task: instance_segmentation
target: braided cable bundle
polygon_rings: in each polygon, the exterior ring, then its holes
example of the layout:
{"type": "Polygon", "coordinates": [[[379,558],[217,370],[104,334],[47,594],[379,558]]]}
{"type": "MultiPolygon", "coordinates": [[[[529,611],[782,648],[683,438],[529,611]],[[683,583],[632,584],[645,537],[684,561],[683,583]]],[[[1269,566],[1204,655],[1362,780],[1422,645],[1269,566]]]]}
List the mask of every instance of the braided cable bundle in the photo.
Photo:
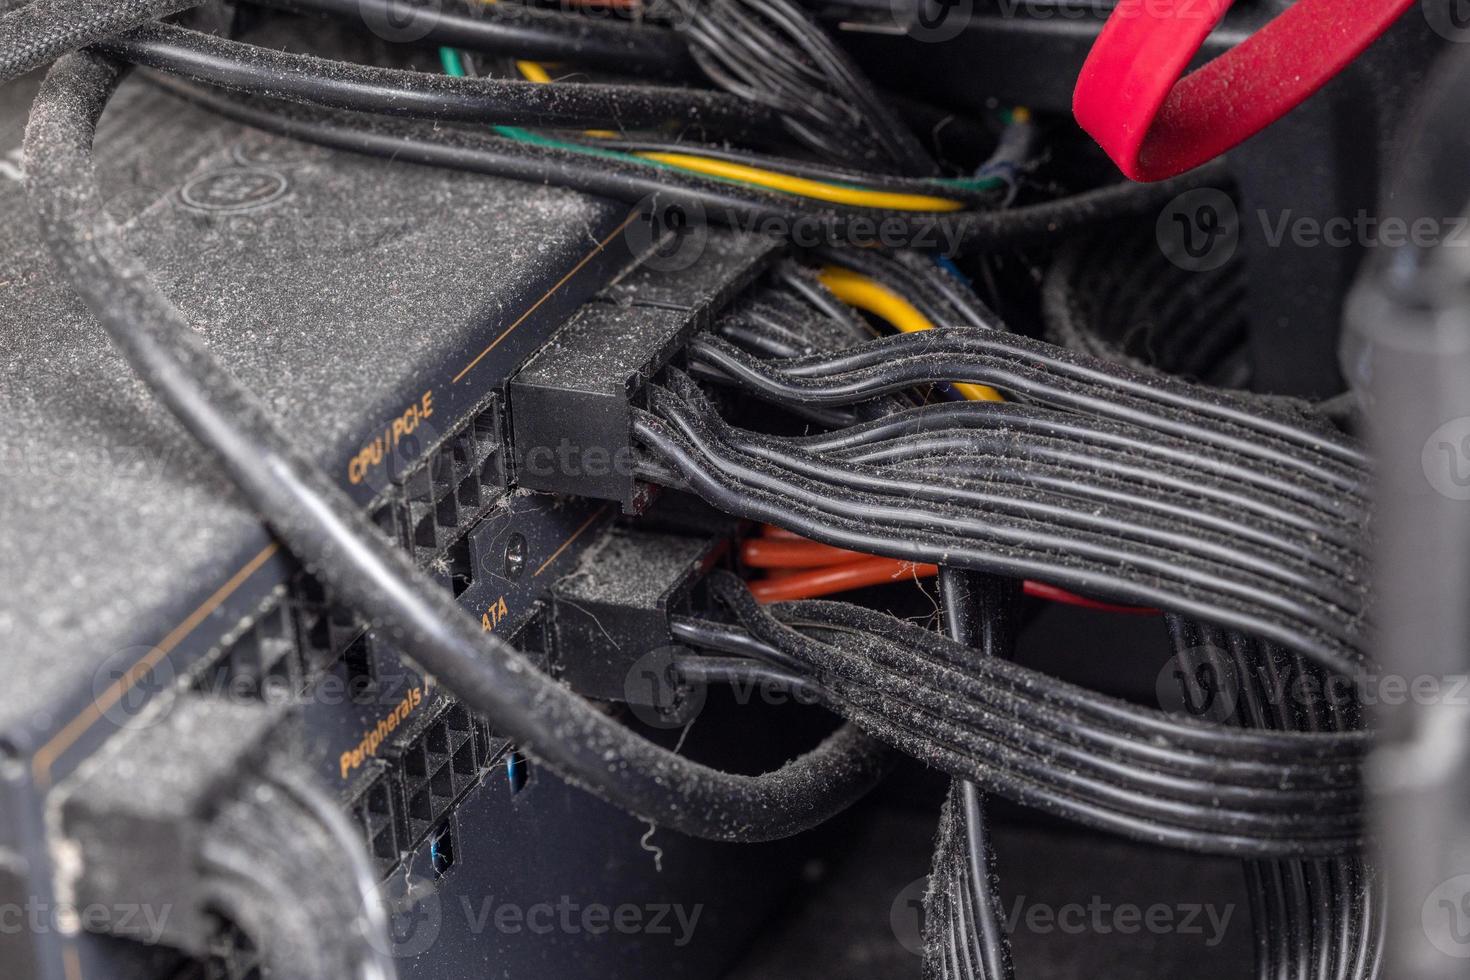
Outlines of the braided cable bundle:
{"type": "Polygon", "coordinates": [[[971,379],[1028,399],[1015,405],[971,402],[931,405],[823,435],[787,440],[727,425],[691,382],[671,374],[667,390],[654,389],[650,413],[635,416],[635,432],[667,474],[727,512],[788,527],[826,544],[918,562],[937,563],[1033,579],[1131,604],[1158,606],[1268,637],[1347,675],[1361,665],[1367,610],[1365,473],[1355,447],[1334,431],[1207,390],[1164,387],[1122,369],[1014,336],[992,332],[936,331],[874,341],[841,353],[776,361],[758,359],[712,337],[692,344],[695,370],[779,403],[845,406],[925,382],[971,379]]]}
{"type": "Polygon", "coordinates": [[[33,0],[0,17],[0,84],[46,65],[67,53],[97,42],[152,20],[199,5],[203,0],[33,0]]]}
{"type": "MultiPolygon", "coordinates": [[[[970,845],[970,827],[976,812],[967,805],[968,794],[963,783],[955,781],[942,806],[928,886],[924,897],[923,980],[1009,980],[1013,973],[1002,915],[988,917],[984,899],[977,895],[977,883],[970,845]],[[1001,952],[986,958],[988,949],[981,932],[988,930],[999,935],[988,946],[1001,952]]],[[[984,870],[980,887],[993,888],[994,876],[984,870]]]]}
{"type": "MultiPolygon", "coordinates": [[[[1360,856],[1344,856],[1322,861],[1246,861],[1245,870],[1256,928],[1256,967],[1259,980],[1283,977],[1321,977],[1333,980],[1376,980],[1381,970],[1386,919],[1379,873],[1360,856]]],[[[1246,729],[1313,732],[1343,732],[1361,730],[1360,706],[1351,688],[1325,683],[1321,672],[1295,655],[1244,636],[1171,616],[1167,619],[1181,669],[1197,677],[1209,676],[1230,722],[1246,729]]]]}
{"type": "Polygon", "coordinates": [[[853,604],[805,601],[760,607],[743,584],[724,572],[711,579],[712,590],[757,644],[730,647],[809,674],[829,707],[878,739],[932,767],[996,795],[1070,821],[1135,840],[1201,852],[1266,858],[1354,854],[1362,845],[1361,758],[1368,742],[1362,733],[1245,732],[1178,718],[1081,689],[994,657],[976,658],[968,647],[904,621],[853,604]]]}
{"type": "Polygon", "coordinates": [[[872,170],[930,177],[937,169],[918,142],[887,107],[869,81],[802,8],[788,0],[670,0],[678,12],[678,28],[688,37],[694,59],[709,79],[726,91],[778,111],[789,134],[822,158],[859,163],[872,170]]]}

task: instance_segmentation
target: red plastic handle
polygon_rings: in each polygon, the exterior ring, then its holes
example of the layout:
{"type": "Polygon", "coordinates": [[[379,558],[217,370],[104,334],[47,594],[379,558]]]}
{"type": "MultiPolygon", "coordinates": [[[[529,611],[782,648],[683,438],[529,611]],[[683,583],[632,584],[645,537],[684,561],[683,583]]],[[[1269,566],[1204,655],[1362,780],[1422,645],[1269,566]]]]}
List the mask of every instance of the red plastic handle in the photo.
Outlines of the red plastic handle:
{"type": "Polygon", "coordinates": [[[1085,62],[1074,93],[1073,114],[1127,176],[1138,181],[1160,180],[1180,174],[1216,157],[1265,128],[1310,96],[1354,59],[1412,5],[1415,0],[1299,0],[1252,36],[1187,76],[1180,77],[1211,31],[1222,19],[1234,0],[1123,0],[1110,17],[1085,62]]]}

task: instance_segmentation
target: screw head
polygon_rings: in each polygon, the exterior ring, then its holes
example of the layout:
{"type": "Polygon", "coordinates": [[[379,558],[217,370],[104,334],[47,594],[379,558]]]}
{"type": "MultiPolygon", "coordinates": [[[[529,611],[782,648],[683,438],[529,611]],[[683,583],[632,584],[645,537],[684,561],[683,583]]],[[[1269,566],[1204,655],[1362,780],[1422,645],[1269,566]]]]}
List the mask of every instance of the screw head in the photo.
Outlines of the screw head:
{"type": "Polygon", "coordinates": [[[518,579],[523,572],[527,561],[528,546],[525,537],[518,532],[512,534],[507,541],[505,552],[505,578],[512,580],[518,579]]]}

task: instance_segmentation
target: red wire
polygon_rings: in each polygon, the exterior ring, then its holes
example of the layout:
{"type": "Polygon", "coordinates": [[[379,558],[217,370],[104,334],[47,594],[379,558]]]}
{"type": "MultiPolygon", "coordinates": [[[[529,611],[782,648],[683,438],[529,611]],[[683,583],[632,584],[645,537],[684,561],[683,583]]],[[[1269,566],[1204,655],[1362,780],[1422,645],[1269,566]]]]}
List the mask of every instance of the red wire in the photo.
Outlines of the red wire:
{"type": "MultiPolygon", "coordinates": [[[[831,561],[819,567],[761,566],[776,569],[776,573],[750,582],[750,591],[759,602],[783,602],[815,598],[905,579],[931,579],[939,573],[939,567],[931,564],[916,564],[896,558],[879,558],[800,539],[800,541],[780,541],[781,545],[805,545],[811,554],[824,555],[830,552],[858,556],[849,560],[831,561]]],[[[1031,597],[1083,608],[1132,616],[1157,616],[1158,610],[1137,605],[1122,605],[1090,598],[1041,582],[1031,582],[1022,583],[1022,591],[1031,597]]],[[[749,554],[758,541],[747,541],[741,549],[741,555],[749,554]]],[[[767,550],[779,542],[758,542],[767,550]]],[[[756,555],[770,555],[756,547],[756,555]]],[[[790,554],[801,554],[793,547],[790,554]]]]}
{"type": "Polygon", "coordinates": [[[844,563],[867,557],[861,553],[802,539],[766,537],[747,539],[741,547],[741,558],[745,565],[752,568],[773,569],[803,569],[844,563]]]}
{"type": "Polygon", "coordinates": [[[1023,590],[1026,595],[1036,598],[1048,600],[1077,607],[1126,615],[1154,616],[1159,614],[1158,610],[1153,608],[1110,603],[1074,593],[1045,583],[1028,580],[1023,583],[1023,590]]]}
{"type": "Polygon", "coordinates": [[[1215,158],[1275,122],[1337,75],[1411,6],[1415,0],[1298,0],[1244,41],[1188,75],[1182,75],[1214,27],[1221,21],[1234,0],[1122,0],[1109,18],[1086,59],[1074,92],[1073,111],[1077,120],[1129,178],[1141,181],[1162,180],[1182,173],[1215,158]]]}
{"type": "Polygon", "coordinates": [[[751,591],[758,601],[766,603],[807,599],[895,581],[901,578],[925,578],[937,575],[937,567],[933,565],[918,565],[898,560],[874,557],[804,572],[756,580],[751,583],[751,591]]]}

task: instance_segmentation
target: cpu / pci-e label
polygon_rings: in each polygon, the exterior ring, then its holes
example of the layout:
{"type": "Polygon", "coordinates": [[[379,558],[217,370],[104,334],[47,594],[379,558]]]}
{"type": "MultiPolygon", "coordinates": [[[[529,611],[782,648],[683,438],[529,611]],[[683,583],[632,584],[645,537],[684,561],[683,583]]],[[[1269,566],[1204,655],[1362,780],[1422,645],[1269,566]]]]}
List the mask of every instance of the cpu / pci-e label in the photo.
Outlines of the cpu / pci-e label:
{"type": "Polygon", "coordinates": [[[371,471],[383,465],[385,461],[391,458],[405,438],[416,433],[434,414],[433,396],[435,391],[430,389],[398,416],[386,425],[382,432],[366,445],[353,457],[348,466],[348,479],[352,485],[361,484],[371,471]]]}

